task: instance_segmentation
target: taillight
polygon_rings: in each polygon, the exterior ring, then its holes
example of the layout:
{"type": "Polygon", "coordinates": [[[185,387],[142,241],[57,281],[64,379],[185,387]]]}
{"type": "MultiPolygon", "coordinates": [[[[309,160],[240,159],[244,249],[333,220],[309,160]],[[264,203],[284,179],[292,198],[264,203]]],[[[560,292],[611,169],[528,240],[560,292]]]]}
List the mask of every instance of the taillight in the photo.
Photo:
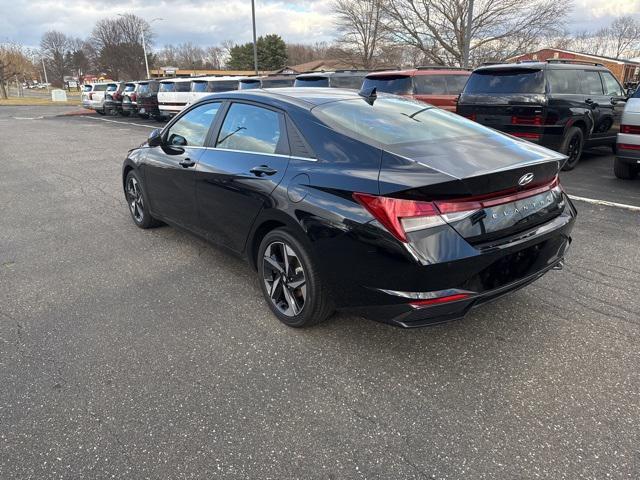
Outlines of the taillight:
{"type": "Polygon", "coordinates": [[[541,135],[537,133],[523,132],[511,132],[511,136],[512,135],[516,137],[531,140],[539,140],[541,136],[541,135]]]}
{"type": "Polygon", "coordinates": [[[626,134],[640,134],[640,126],[628,125],[620,125],[620,132],[626,134]]]}
{"type": "Polygon", "coordinates": [[[90,92],[89,95],[89,100],[93,100],[93,92],[90,92]]]}
{"type": "Polygon", "coordinates": [[[354,193],[352,197],[370,212],[379,222],[385,226],[390,233],[402,242],[408,242],[407,233],[446,224],[439,214],[438,210],[432,202],[426,202],[385,197],[359,193],[354,193]]]}
{"type": "Polygon", "coordinates": [[[132,93],[130,96],[130,100],[133,102],[135,102],[137,98],[137,94],[136,93],[132,93]]]}
{"type": "Polygon", "coordinates": [[[461,294],[456,294],[428,299],[422,299],[416,300],[409,302],[413,307],[418,308],[432,305],[452,302],[468,298],[471,295],[464,293],[459,293],[461,294]]]}
{"type": "Polygon", "coordinates": [[[617,146],[617,148],[621,149],[632,150],[640,150],[640,145],[628,144],[618,143],[617,146]]]}
{"type": "Polygon", "coordinates": [[[539,126],[543,125],[543,117],[540,115],[530,115],[526,116],[520,115],[513,115],[511,118],[511,125],[526,125],[539,126]]]}
{"type": "Polygon", "coordinates": [[[353,193],[353,198],[372,214],[394,237],[403,242],[409,242],[407,234],[413,232],[444,225],[449,221],[465,217],[479,210],[517,201],[554,189],[559,188],[559,180],[557,176],[552,181],[544,184],[532,185],[526,190],[518,191],[514,189],[483,195],[452,200],[419,201],[379,196],[361,193],[353,193]]]}

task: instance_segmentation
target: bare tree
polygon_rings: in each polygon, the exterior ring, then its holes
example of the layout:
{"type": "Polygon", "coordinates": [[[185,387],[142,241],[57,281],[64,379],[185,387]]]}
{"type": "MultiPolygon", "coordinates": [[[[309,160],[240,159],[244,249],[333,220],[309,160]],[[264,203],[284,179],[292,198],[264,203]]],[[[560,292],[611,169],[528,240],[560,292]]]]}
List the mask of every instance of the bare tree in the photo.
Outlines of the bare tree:
{"type": "Polygon", "coordinates": [[[64,33],[57,31],[49,31],[42,35],[40,45],[40,49],[47,68],[48,77],[52,84],[59,86],[63,85],[63,78],[67,71],[65,59],[65,54],[69,51],[70,45],[70,39],[64,33]]]}
{"type": "Polygon", "coordinates": [[[202,48],[189,42],[178,44],[176,53],[177,55],[177,66],[186,69],[199,69],[203,68],[205,54],[202,48]]]}
{"type": "Polygon", "coordinates": [[[287,43],[287,57],[289,65],[296,65],[313,61],[327,58],[330,46],[325,42],[316,42],[313,44],[287,43]]]}
{"type": "Polygon", "coordinates": [[[338,40],[342,49],[352,57],[354,62],[360,64],[365,68],[373,68],[376,63],[376,58],[389,35],[384,23],[385,0],[334,0],[333,9],[337,17],[336,26],[342,37],[338,40]]]}
{"type": "Polygon", "coordinates": [[[611,55],[617,59],[624,55],[632,56],[638,52],[640,44],[640,23],[631,16],[623,16],[615,19],[605,33],[609,46],[611,55]]]}
{"type": "Polygon", "coordinates": [[[204,56],[205,66],[212,69],[219,70],[223,68],[226,61],[226,57],[225,52],[223,48],[219,46],[211,46],[204,49],[204,56]]]}
{"type": "MultiPolygon", "coordinates": [[[[556,0],[532,0],[526,3],[521,0],[476,0],[473,13],[470,48],[472,63],[481,63],[487,54],[501,60],[530,49],[537,45],[540,38],[553,32],[560,32],[563,26],[563,19],[567,12],[567,4],[556,0]]],[[[466,21],[469,8],[469,0],[387,0],[387,11],[391,21],[391,26],[395,39],[401,43],[415,47],[422,51],[428,61],[438,64],[461,65],[466,37],[466,21]]]]}
{"type": "Polygon", "coordinates": [[[21,47],[14,43],[0,43],[0,98],[8,98],[7,83],[19,76],[21,81],[28,79],[31,80],[31,76],[33,72],[33,65],[21,47]]]}

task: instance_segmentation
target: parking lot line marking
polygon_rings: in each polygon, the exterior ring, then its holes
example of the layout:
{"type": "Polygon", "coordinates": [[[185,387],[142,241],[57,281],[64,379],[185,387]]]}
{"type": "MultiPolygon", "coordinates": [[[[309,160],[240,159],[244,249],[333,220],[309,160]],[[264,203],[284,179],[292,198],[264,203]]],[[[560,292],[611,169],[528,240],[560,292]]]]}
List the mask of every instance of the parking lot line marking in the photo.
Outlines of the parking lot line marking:
{"type": "Polygon", "coordinates": [[[572,200],[576,200],[597,205],[601,205],[626,209],[631,211],[640,212],[640,207],[631,205],[613,202],[602,200],[588,198],[572,195],[568,195],[572,200]]]}
{"type": "Polygon", "coordinates": [[[131,125],[143,127],[153,129],[159,128],[159,127],[131,122],[126,122],[120,121],[101,118],[86,116],[85,118],[102,121],[106,122],[115,123],[126,125],[131,125]]]}

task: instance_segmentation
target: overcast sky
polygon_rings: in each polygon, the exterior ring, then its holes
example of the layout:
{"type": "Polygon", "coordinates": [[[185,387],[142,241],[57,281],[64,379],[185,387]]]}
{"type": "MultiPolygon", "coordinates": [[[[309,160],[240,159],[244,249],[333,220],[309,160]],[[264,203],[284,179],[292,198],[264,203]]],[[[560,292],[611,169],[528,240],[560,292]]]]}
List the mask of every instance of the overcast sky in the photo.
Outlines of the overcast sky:
{"type": "MultiPolygon", "coordinates": [[[[148,20],[158,17],[165,19],[153,24],[156,49],[167,43],[179,43],[189,41],[203,46],[217,44],[227,39],[245,43],[251,39],[250,0],[173,0],[169,1],[141,0],[0,0],[0,41],[12,40],[27,46],[37,46],[44,31],[55,29],[70,35],[85,38],[90,32],[96,20],[119,13],[134,13],[148,20]]],[[[312,43],[316,41],[329,40],[334,36],[333,22],[329,0],[286,1],[256,0],[258,34],[278,33],[288,42],[312,43]]],[[[640,17],[640,0],[574,0],[574,7],[568,19],[568,26],[571,31],[590,30],[609,23],[616,15],[631,14],[640,17]]]]}

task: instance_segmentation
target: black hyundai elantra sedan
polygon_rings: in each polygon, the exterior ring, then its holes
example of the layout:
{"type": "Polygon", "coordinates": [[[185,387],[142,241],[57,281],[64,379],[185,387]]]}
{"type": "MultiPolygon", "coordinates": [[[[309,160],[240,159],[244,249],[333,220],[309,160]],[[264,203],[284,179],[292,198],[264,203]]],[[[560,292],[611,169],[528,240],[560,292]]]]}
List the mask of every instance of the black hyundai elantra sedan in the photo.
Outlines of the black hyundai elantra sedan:
{"type": "Polygon", "coordinates": [[[190,106],[162,129],[153,131],[144,145],[130,151],[123,165],[123,187],[133,220],[142,229],[165,223],[185,229],[245,256],[256,271],[267,304],[283,323],[297,328],[325,320],[337,308],[406,327],[421,326],[464,316],[470,309],[538,279],[550,269],[561,267],[577,212],[559,184],[558,173],[566,157],[536,145],[487,128],[449,112],[397,96],[335,89],[289,88],[227,92],[210,96],[190,106]]]}

